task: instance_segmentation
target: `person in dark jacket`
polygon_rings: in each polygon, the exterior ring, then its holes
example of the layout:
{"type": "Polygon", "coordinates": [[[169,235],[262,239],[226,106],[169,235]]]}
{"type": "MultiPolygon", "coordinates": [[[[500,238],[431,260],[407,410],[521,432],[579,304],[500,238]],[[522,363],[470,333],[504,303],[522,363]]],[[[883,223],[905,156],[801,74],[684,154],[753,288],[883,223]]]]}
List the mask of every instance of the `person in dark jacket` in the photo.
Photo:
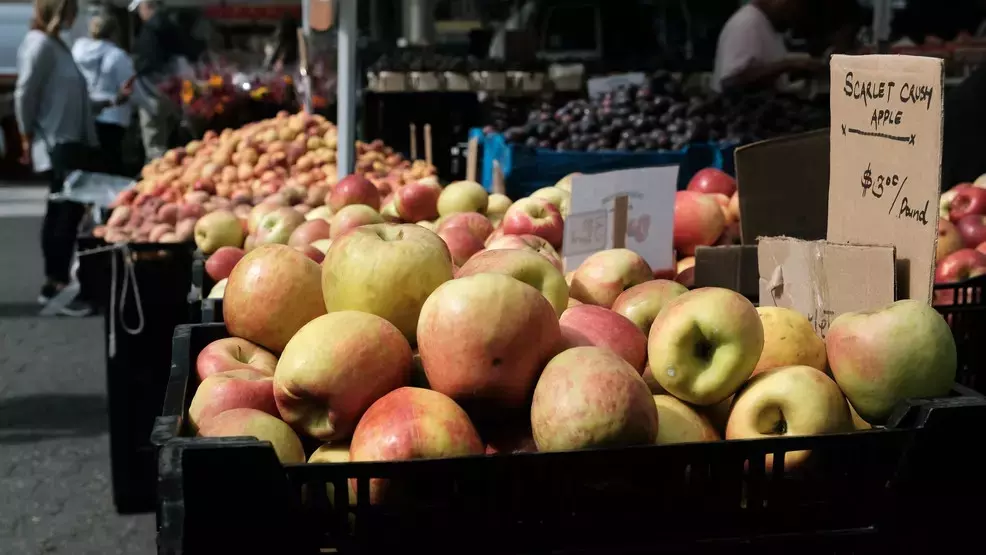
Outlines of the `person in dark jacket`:
{"type": "Polygon", "coordinates": [[[134,45],[136,79],[133,86],[133,98],[138,107],[146,159],[161,157],[170,146],[170,140],[180,121],[179,108],[158,92],[161,80],[174,74],[177,60],[182,59],[191,62],[197,60],[204,50],[204,44],[191,36],[189,32],[180,28],[169,19],[168,15],[162,8],[160,0],[132,0],[129,9],[137,13],[143,23],[134,45]]]}

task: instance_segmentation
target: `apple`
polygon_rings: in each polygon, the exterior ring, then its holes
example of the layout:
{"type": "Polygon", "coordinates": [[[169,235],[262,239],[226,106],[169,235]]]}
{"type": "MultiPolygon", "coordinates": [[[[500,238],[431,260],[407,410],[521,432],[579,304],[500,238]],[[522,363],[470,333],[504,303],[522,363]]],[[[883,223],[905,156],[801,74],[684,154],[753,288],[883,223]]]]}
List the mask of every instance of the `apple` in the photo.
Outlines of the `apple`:
{"type": "Polygon", "coordinates": [[[163,223],[154,225],[149,234],[148,239],[150,243],[161,242],[160,238],[167,234],[173,233],[173,228],[171,224],[163,223]]]}
{"type": "MultiPolygon", "coordinates": [[[[727,231],[733,224],[737,223],[737,220],[733,218],[733,214],[729,207],[730,197],[719,193],[714,193],[707,195],[712,197],[717,203],[722,211],[726,226],[727,231]]],[[[726,235],[725,231],[722,235],[726,235]]]]}
{"type": "MultiPolygon", "coordinates": [[[[965,247],[973,248],[986,241],[986,215],[978,214],[971,214],[961,218],[956,222],[955,226],[964,243],[965,247]]],[[[985,191],[986,189],[979,189],[985,191]]]]}
{"type": "MultiPolygon", "coordinates": [[[[787,437],[849,432],[854,429],[848,403],[836,383],[820,370],[807,366],[789,366],[772,369],[757,375],[736,395],[726,427],[726,439],[752,439],[783,436],[787,437]]],[[[803,465],[810,455],[810,451],[791,451],[784,455],[784,469],[796,469],[803,465]]],[[[773,469],[773,454],[767,454],[764,465],[768,473],[773,469]]]]}
{"type": "Polygon", "coordinates": [[[394,198],[389,198],[389,200],[385,201],[380,211],[380,214],[383,218],[385,222],[392,223],[398,223],[402,221],[402,219],[397,210],[394,198]]]}
{"type": "Polygon", "coordinates": [[[959,190],[951,201],[950,205],[949,218],[952,222],[958,222],[965,217],[969,215],[986,215],[986,189],[975,187],[966,187],[959,190]]]}
{"type": "Polygon", "coordinates": [[[258,225],[254,247],[267,244],[287,244],[293,232],[306,221],[303,215],[290,207],[280,207],[267,214],[258,225]]]}
{"type": "Polygon", "coordinates": [[[609,349],[616,353],[633,366],[640,374],[644,371],[647,355],[647,337],[627,318],[609,309],[585,304],[566,309],[559,319],[563,348],[570,348],[584,346],[595,346],[609,349]]]}
{"type": "Polygon", "coordinates": [[[440,233],[446,229],[457,228],[465,228],[475,237],[483,243],[493,232],[493,226],[487,217],[481,214],[472,212],[465,212],[463,213],[457,213],[443,219],[441,224],[436,230],[440,233]]]}
{"type": "Polygon", "coordinates": [[[430,387],[481,414],[488,408],[497,411],[522,407],[533,389],[539,372],[558,349],[561,337],[557,314],[551,305],[537,289],[506,275],[482,273],[456,279],[442,284],[427,299],[421,309],[417,332],[418,349],[430,387]]]}
{"type": "Polygon", "coordinates": [[[282,464],[302,463],[306,461],[305,451],[300,440],[291,427],[279,419],[265,412],[250,408],[236,408],[221,413],[207,420],[199,430],[198,435],[205,437],[238,437],[247,436],[271,443],[277,457],[282,464]]]}
{"type": "Polygon", "coordinates": [[[940,195],[939,206],[939,212],[940,218],[949,219],[953,202],[961,189],[972,187],[971,184],[960,184],[945,192],[940,195]]]}
{"type": "Polygon", "coordinates": [[[462,265],[474,255],[483,249],[483,242],[475,237],[467,228],[459,227],[454,227],[441,230],[437,233],[447,245],[451,254],[453,261],[457,266],[462,265]]]}
{"type": "Polygon", "coordinates": [[[412,354],[408,341],[395,326],[379,316],[355,311],[341,311],[319,316],[301,328],[290,340],[279,358],[274,378],[273,393],[281,417],[295,429],[321,441],[334,441],[349,437],[362,415],[371,404],[389,392],[409,384],[412,354]]]}
{"type": "Polygon", "coordinates": [[[949,255],[961,249],[965,246],[964,240],[955,225],[950,222],[946,219],[939,219],[938,226],[938,239],[936,249],[936,255],[935,262],[939,262],[949,255]]]}
{"type": "Polygon", "coordinates": [[[655,444],[660,445],[717,441],[722,438],[708,418],[704,416],[685,403],[670,395],[664,394],[656,394],[653,398],[658,414],[659,427],[655,444]]]}
{"type": "Polygon", "coordinates": [[[439,197],[442,192],[440,188],[435,186],[417,183],[412,183],[398,189],[394,195],[394,205],[397,214],[402,220],[414,222],[424,220],[432,220],[438,217],[438,203],[439,197]]]}
{"type": "Polygon", "coordinates": [[[199,384],[189,406],[188,415],[192,430],[197,430],[210,419],[227,410],[241,408],[249,408],[259,410],[275,416],[279,416],[274,399],[273,378],[270,374],[257,370],[242,368],[210,375],[199,384]]]}
{"type": "Polygon", "coordinates": [[[663,388],[676,397],[691,404],[705,406],[717,403],[733,394],[752,374],[760,357],[764,343],[764,330],[759,316],[750,301],[736,292],[719,288],[700,288],[686,293],[672,300],[653,322],[648,339],[649,364],[654,377],[663,388]]]}
{"type": "Polygon", "coordinates": [[[256,343],[274,352],[281,352],[295,332],[310,321],[326,312],[325,306],[317,301],[321,296],[320,276],[321,272],[319,265],[300,252],[283,245],[262,245],[247,254],[236,266],[228,279],[223,304],[224,321],[230,334],[256,343]]]}
{"type": "Polygon", "coordinates": [[[388,320],[400,329],[409,342],[414,343],[421,309],[427,298],[443,283],[453,278],[452,260],[448,248],[439,236],[415,224],[376,224],[357,228],[334,240],[322,265],[322,283],[324,306],[328,311],[355,310],[375,314],[388,320]]]}
{"type": "Polygon", "coordinates": [[[695,266],[696,260],[694,256],[689,256],[678,261],[676,266],[675,281],[687,288],[694,287],[695,271],[695,266]]]}
{"type": "Polygon", "coordinates": [[[946,396],[955,380],[957,361],[956,346],[951,330],[941,315],[925,302],[914,300],[901,300],[879,310],[842,314],[832,322],[826,337],[827,353],[832,374],[839,386],[862,418],[871,424],[883,423],[900,401],[910,398],[946,396]]]}
{"type": "Polygon", "coordinates": [[[323,255],[327,253],[332,243],[332,239],[320,239],[312,242],[310,246],[320,251],[323,255]]]}
{"type": "Polygon", "coordinates": [[[935,275],[935,283],[956,283],[986,274],[986,254],[973,249],[964,248],[957,251],[947,256],[937,264],[935,275]]]}
{"type": "MultiPolygon", "coordinates": [[[[350,459],[350,445],[347,443],[327,443],[316,449],[308,460],[308,464],[331,464],[348,463],[350,459]]],[[[335,488],[333,483],[326,483],[326,492],[327,498],[330,504],[335,504],[335,488]]],[[[357,505],[357,498],[352,484],[347,484],[349,496],[349,505],[357,505]]]]}
{"type": "Polygon", "coordinates": [[[207,274],[213,281],[218,281],[228,277],[236,263],[246,254],[243,250],[237,247],[226,246],[218,249],[205,261],[204,268],[207,274]]]}
{"type": "Polygon", "coordinates": [[[562,270],[562,260],[556,249],[544,238],[533,235],[506,235],[496,238],[492,238],[495,233],[489,237],[493,239],[487,242],[486,246],[486,250],[502,250],[511,249],[528,250],[532,252],[536,252],[547,260],[560,271],[562,270]]]}
{"type": "Polygon", "coordinates": [[[269,213],[280,207],[282,205],[275,202],[263,202],[253,207],[248,218],[248,234],[252,235],[256,233],[261,220],[269,213]]]}
{"type": "Polygon", "coordinates": [[[546,200],[557,208],[563,218],[567,217],[569,213],[570,202],[571,196],[570,192],[564,190],[556,187],[546,187],[536,191],[530,195],[533,198],[540,198],[546,200]]]}
{"type": "Polygon", "coordinates": [[[673,299],[687,292],[687,288],[679,283],[673,281],[657,279],[636,285],[626,290],[617,297],[612,306],[613,311],[627,318],[643,332],[645,336],[649,334],[652,323],[668,303],[673,299]]]}
{"type": "Polygon", "coordinates": [[[214,284],[214,285],[208,293],[207,298],[212,299],[222,299],[225,293],[225,289],[228,282],[228,278],[223,278],[214,284]]]}
{"type": "Polygon", "coordinates": [[[705,168],[696,173],[691,179],[687,186],[687,190],[707,194],[721,194],[730,197],[737,191],[737,183],[730,175],[716,168],[705,168]]]}
{"type": "Polygon", "coordinates": [[[335,239],[339,237],[348,231],[362,226],[385,223],[383,217],[375,210],[371,206],[357,204],[345,206],[334,215],[330,225],[330,238],[335,239]]]}
{"type": "Polygon", "coordinates": [[[515,425],[506,427],[506,429],[499,429],[492,431],[487,439],[485,454],[490,455],[505,455],[523,453],[537,453],[537,448],[530,426],[529,416],[525,426],[520,426],[515,425]]]}
{"type": "Polygon", "coordinates": [[[824,342],[815,332],[807,317],[796,311],[787,308],[775,307],[757,307],[757,311],[763,327],[764,335],[763,349],[753,375],[774,368],[786,366],[808,366],[822,371],[826,371],[826,355],[824,342]]]}
{"type": "Polygon", "coordinates": [[[594,253],[584,260],[575,272],[572,279],[570,295],[583,303],[610,308],[619,296],[627,289],[653,279],[653,272],[645,260],[638,254],[628,249],[610,249],[594,253]]]}
{"type": "Polygon", "coordinates": [[[444,216],[462,212],[484,212],[488,204],[488,193],[480,184],[470,181],[458,181],[449,184],[442,190],[438,200],[437,207],[439,215],[444,216]]]}
{"type": "Polygon", "coordinates": [[[572,186],[572,179],[576,176],[584,175],[579,172],[573,172],[561,178],[554,186],[571,194],[572,186]]]}
{"type": "Polygon", "coordinates": [[[199,379],[203,380],[214,374],[245,368],[262,372],[268,375],[273,376],[277,361],[275,356],[263,348],[237,336],[217,340],[209,344],[201,350],[196,360],[196,373],[199,379]]]}
{"type": "Polygon", "coordinates": [[[564,224],[561,214],[557,208],[549,202],[543,199],[529,197],[518,201],[511,205],[504,216],[502,224],[505,235],[534,235],[544,238],[556,249],[560,248],[563,240],[564,224]]]}
{"type": "Polygon", "coordinates": [[[658,434],[658,413],[650,392],[639,372],[612,350],[596,347],[579,347],[563,351],[549,362],[537,382],[531,407],[531,420],[533,435],[539,451],[565,451],[579,449],[653,444],[658,434]]]}
{"type": "MultiPolygon", "coordinates": [[[[467,413],[452,400],[438,392],[420,388],[402,387],[387,394],[371,405],[360,420],[353,434],[350,449],[350,461],[355,462],[392,461],[454,457],[484,454],[484,445],[467,413]]],[[[381,479],[370,479],[370,503],[380,503],[400,497],[404,488],[413,488],[415,484],[381,479]]]]}
{"type": "Polygon", "coordinates": [[[514,250],[489,250],[478,253],[461,266],[456,273],[456,279],[484,273],[490,273],[508,275],[539,290],[552,306],[559,317],[567,309],[569,298],[569,289],[561,272],[546,258],[532,251],[515,249],[514,250]]]}
{"type": "Polygon", "coordinates": [[[244,235],[243,230],[238,218],[232,212],[225,210],[220,210],[205,215],[196,222],[194,229],[194,237],[196,245],[202,252],[208,255],[213,253],[223,246],[239,247],[243,245],[244,235]]]}
{"type": "Polygon", "coordinates": [[[415,223],[415,224],[424,228],[437,234],[438,228],[435,222],[423,220],[415,223]]]}
{"type": "Polygon", "coordinates": [[[981,253],[986,254],[986,242],[985,242],[978,245],[975,250],[981,253]]]}
{"type": "Polygon", "coordinates": [[[674,211],[674,230],[673,245],[676,251],[687,256],[694,255],[696,246],[712,246],[725,229],[726,222],[721,208],[713,197],[692,191],[678,191],[675,198],[674,211]]]}
{"type": "Polygon", "coordinates": [[[729,213],[729,217],[727,217],[727,221],[739,222],[741,218],[739,199],[739,193],[737,190],[731,197],[727,208],[729,213]]]}
{"type": "Polygon", "coordinates": [[[305,219],[309,221],[320,219],[330,223],[334,213],[331,208],[325,205],[322,205],[314,208],[305,214],[305,219]]]}
{"type": "Polygon", "coordinates": [[[320,250],[316,248],[311,245],[303,245],[299,246],[291,247],[303,254],[318,264],[322,263],[324,259],[324,253],[320,250]]]}
{"type": "Polygon", "coordinates": [[[503,194],[497,193],[489,194],[485,214],[491,218],[496,215],[502,217],[513,203],[510,198],[503,194]]]}
{"type": "Polygon", "coordinates": [[[288,245],[294,247],[301,247],[310,245],[316,241],[321,240],[329,240],[331,228],[328,221],[321,219],[315,219],[306,221],[299,225],[291,234],[287,242],[288,245]]]}

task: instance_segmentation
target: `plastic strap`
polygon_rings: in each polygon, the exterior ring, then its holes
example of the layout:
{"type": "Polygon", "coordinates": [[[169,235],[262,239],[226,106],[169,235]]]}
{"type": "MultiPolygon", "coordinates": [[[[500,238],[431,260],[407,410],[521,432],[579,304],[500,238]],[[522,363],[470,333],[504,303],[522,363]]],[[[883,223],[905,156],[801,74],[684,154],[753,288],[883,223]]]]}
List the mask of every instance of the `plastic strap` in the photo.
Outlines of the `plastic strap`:
{"type": "Polygon", "coordinates": [[[108,354],[111,359],[116,355],[116,316],[118,315],[124,331],[131,335],[137,335],[143,331],[145,321],[140,293],[130,249],[127,244],[121,244],[95,248],[78,253],[78,257],[109,252],[111,256],[111,271],[109,305],[108,354]],[[127,295],[131,282],[133,286],[138,318],[138,324],[133,328],[128,327],[124,319],[127,295]],[[119,308],[117,311],[117,275],[118,265],[117,256],[118,252],[123,257],[124,269],[124,279],[119,301],[119,308]]]}

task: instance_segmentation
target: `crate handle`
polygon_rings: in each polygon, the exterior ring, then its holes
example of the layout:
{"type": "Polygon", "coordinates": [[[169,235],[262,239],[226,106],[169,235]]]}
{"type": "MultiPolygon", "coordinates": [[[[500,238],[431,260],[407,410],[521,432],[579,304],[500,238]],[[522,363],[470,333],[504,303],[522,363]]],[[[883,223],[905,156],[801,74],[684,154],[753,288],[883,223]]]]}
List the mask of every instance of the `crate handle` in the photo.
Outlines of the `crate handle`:
{"type": "Polygon", "coordinates": [[[139,335],[143,330],[145,322],[140,294],[130,250],[126,242],[92,249],[78,253],[79,257],[89,255],[109,252],[111,256],[111,276],[109,304],[108,356],[112,358],[116,355],[117,271],[117,250],[122,257],[124,265],[124,279],[120,296],[119,314],[122,329],[130,335],[139,335]],[[128,291],[132,282],[134,292],[134,299],[136,303],[138,322],[134,328],[128,327],[124,319],[128,291]]]}

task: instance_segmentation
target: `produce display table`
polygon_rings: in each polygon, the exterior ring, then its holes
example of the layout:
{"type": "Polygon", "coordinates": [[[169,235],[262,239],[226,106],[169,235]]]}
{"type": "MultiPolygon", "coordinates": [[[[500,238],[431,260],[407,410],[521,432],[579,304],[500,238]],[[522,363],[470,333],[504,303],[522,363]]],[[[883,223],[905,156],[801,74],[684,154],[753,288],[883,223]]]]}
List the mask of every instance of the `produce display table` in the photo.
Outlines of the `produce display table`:
{"type": "MultiPolygon", "coordinates": [[[[174,334],[172,370],[162,415],[155,424],[152,440],[159,450],[159,553],[206,553],[221,545],[228,552],[314,553],[331,547],[343,552],[394,552],[427,547],[427,552],[489,553],[550,552],[645,552],[660,538],[661,552],[733,552],[740,547],[796,547],[813,552],[876,552],[925,537],[932,529],[916,525],[914,512],[945,511],[963,492],[938,486],[964,480],[968,487],[980,487],[981,475],[954,475],[946,470],[957,462],[952,457],[986,421],[986,399],[958,385],[949,398],[910,401],[899,406],[886,428],[834,435],[550,453],[401,462],[281,466],[269,443],[245,438],[194,438],[187,429],[188,404],[196,387],[193,369],[198,352],[207,344],[228,334],[222,324],[180,326],[174,334]],[[367,492],[370,478],[413,479],[423,495],[412,504],[371,505],[367,492]],[[813,464],[797,471],[786,471],[782,454],[810,448],[813,464]],[[346,492],[351,479],[360,494],[350,500],[346,492]],[[776,462],[769,471],[763,461],[771,454],[776,462]],[[325,492],[328,484],[335,486],[331,497],[325,492]]],[[[957,468],[975,467],[975,461],[962,461],[957,468]]]]}

